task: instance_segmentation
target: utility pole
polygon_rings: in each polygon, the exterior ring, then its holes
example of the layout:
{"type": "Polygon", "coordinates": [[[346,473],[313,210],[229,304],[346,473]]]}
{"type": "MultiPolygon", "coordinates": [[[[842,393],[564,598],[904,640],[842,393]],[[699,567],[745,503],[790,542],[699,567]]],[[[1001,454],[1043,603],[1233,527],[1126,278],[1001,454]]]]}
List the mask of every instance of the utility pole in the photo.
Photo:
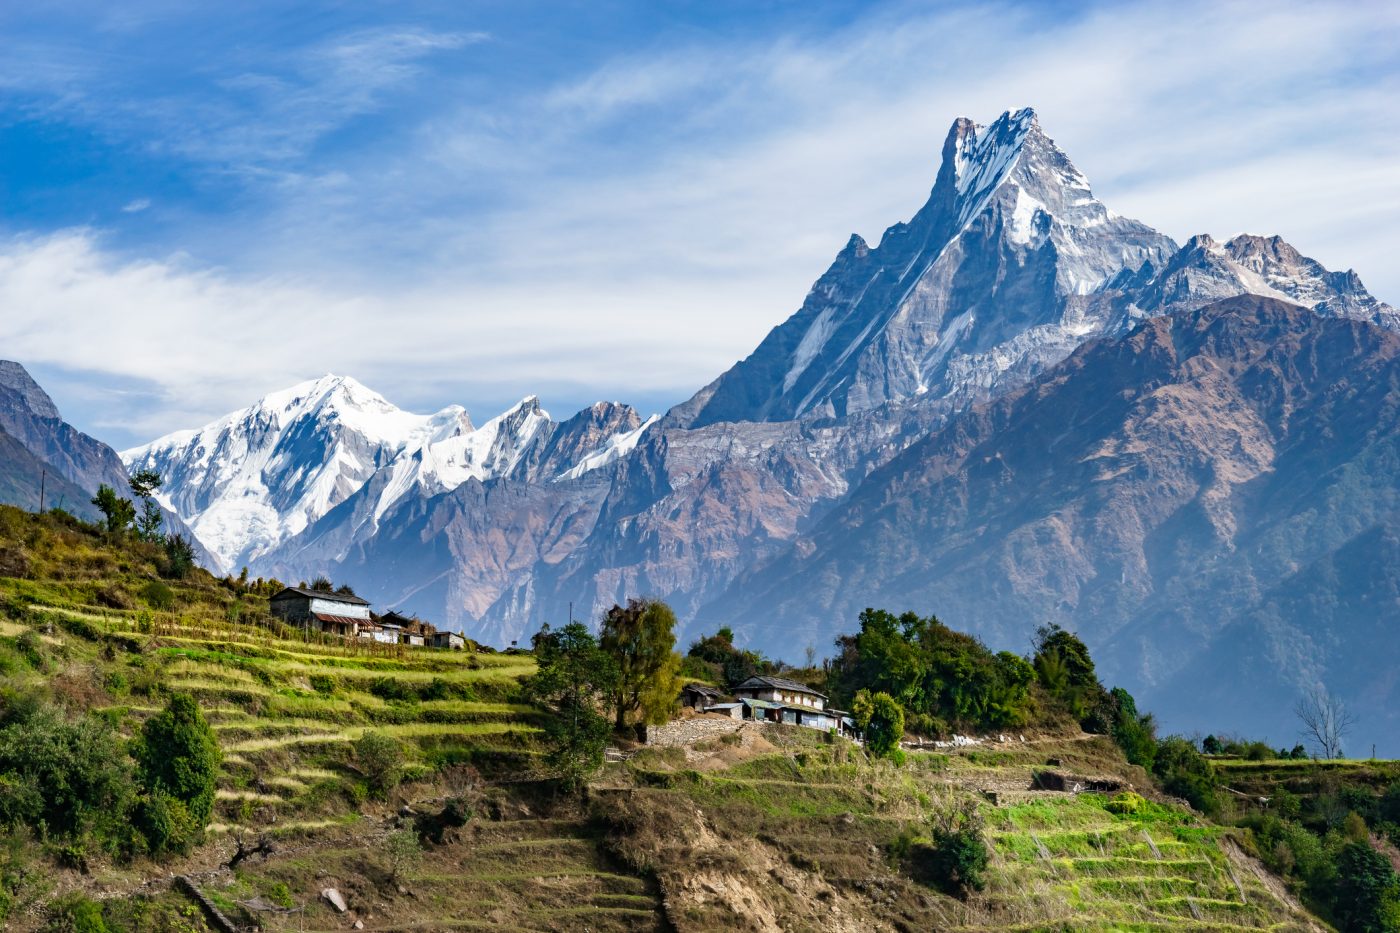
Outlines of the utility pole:
{"type": "Polygon", "coordinates": [[[39,502],[39,514],[42,514],[44,510],[44,504],[46,480],[46,469],[41,469],[41,486],[39,502]]]}

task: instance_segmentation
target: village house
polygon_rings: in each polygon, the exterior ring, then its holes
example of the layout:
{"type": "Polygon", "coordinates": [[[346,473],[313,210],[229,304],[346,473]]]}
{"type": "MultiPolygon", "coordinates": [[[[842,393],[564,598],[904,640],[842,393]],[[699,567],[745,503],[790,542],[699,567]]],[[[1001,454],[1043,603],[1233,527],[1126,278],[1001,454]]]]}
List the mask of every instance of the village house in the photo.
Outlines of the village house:
{"type": "Polygon", "coordinates": [[[458,632],[442,631],[433,632],[431,643],[433,647],[456,650],[466,650],[466,640],[464,635],[458,632]]]}
{"type": "Polygon", "coordinates": [[[416,646],[423,646],[433,628],[415,617],[406,616],[396,611],[392,611],[379,617],[378,622],[381,628],[387,632],[392,632],[397,639],[397,643],[416,646]]]}
{"type": "Polygon", "coordinates": [[[357,637],[363,627],[372,626],[369,601],[351,594],[319,591],[301,587],[287,587],[269,599],[269,609],[272,614],[303,628],[346,637],[357,637]]]}
{"type": "Polygon", "coordinates": [[[685,685],[681,690],[680,702],[682,706],[699,711],[715,706],[723,699],[723,692],[708,685],[692,682],[685,685]]]}
{"type": "Polygon", "coordinates": [[[692,683],[682,688],[680,704],[697,710],[738,719],[790,724],[855,736],[857,729],[847,713],[826,707],[827,696],[807,686],[784,678],[769,676],[754,676],[740,684],[732,691],[738,702],[718,702],[723,699],[719,691],[705,685],[692,683]]]}

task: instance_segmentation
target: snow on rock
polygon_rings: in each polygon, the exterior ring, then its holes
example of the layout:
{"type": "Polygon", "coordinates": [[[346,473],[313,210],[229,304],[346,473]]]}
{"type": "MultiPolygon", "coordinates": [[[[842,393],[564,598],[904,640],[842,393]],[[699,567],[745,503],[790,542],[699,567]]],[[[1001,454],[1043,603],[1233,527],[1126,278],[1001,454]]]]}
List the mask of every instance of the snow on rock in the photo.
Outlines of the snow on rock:
{"type": "Polygon", "coordinates": [[[631,452],[636,446],[644,432],[659,420],[659,415],[653,414],[636,429],[612,436],[604,445],[581,458],[576,465],[558,475],[554,481],[576,479],[585,474],[619,460],[631,452]]]}
{"type": "Polygon", "coordinates": [[[359,488],[371,475],[406,449],[471,430],[471,422],[463,408],[454,405],[427,416],[402,411],[352,378],[332,374],[271,394],[200,429],[176,432],[120,455],[129,469],[152,468],[165,477],[165,500],[230,567],[250,559],[303,530],[359,488]]]}
{"type": "Polygon", "coordinates": [[[543,410],[537,397],[531,396],[476,429],[431,441],[398,457],[390,468],[390,478],[377,503],[374,515],[376,520],[415,486],[430,495],[451,490],[472,478],[481,481],[509,474],[540,430],[551,423],[548,413],[543,410]]]}
{"type": "MultiPolygon", "coordinates": [[[[152,468],[166,478],[160,501],[184,519],[227,566],[235,567],[255,561],[311,526],[378,476],[371,529],[389,508],[411,493],[427,498],[450,491],[471,479],[484,482],[509,475],[537,443],[557,427],[533,395],[476,428],[463,407],[454,405],[428,416],[403,411],[352,378],[329,375],[271,394],[200,429],[176,432],[120,455],[130,470],[152,468]]],[[[630,450],[642,432],[628,426],[577,463],[561,464],[575,476],[612,462],[630,450]]]]}

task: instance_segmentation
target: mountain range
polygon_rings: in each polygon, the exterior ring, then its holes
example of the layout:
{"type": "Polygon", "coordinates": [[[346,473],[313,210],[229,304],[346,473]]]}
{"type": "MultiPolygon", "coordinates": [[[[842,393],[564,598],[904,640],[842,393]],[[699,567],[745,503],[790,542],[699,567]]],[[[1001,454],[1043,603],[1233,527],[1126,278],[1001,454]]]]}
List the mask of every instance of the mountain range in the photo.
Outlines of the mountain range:
{"type": "MultiPolygon", "coordinates": [[[[588,619],[633,594],[660,596],[676,607],[688,637],[727,623],[747,645],[791,658],[809,643],[821,653],[866,604],[936,613],[999,648],[1024,649],[1035,625],[1050,620],[1081,632],[1106,670],[1176,726],[1209,729],[1211,710],[1232,702],[1231,725],[1289,739],[1288,700],[1318,682],[1371,709],[1400,709],[1400,688],[1368,641],[1395,630],[1395,509],[1396,311],[1368,294],[1354,272],[1330,272],[1277,237],[1193,238],[1183,244],[1109,209],[1027,109],[982,126],[961,118],[950,127],[929,197],[909,221],[889,227],[874,246],[853,235],[794,315],[773,329],[751,355],[658,419],[606,402],[556,422],[531,397],[477,428],[461,407],[409,415],[348,377],[328,376],[275,394],[198,430],[177,433],[121,454],[127,468],[154,467],[166,477],[163,503],[186,520],[224,566],[294,581],[325,573],[375,601],[503,645],[574,613],[588,619]],[[1235,665],[1251,679],[1243,699],[1235,665]]],[[[1400,735],[1393,712],[1370,716],[1367,735],[1400,735]]]]}

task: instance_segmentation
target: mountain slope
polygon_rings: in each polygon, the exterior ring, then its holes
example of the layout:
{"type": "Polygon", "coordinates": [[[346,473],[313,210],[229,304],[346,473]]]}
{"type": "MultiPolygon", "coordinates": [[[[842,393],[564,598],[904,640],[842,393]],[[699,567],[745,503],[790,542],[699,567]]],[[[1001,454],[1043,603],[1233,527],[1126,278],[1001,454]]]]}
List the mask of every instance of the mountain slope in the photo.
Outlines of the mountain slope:
{"type": "MultiPolygon", "coordinates": [[[[1383,578],[1385,548],[1360,546],[1367,536],[1392,539],[1400,516],[1400,336],[1363,322],[1329,319],[1274,299],[1246,296],[1148,320],[1124,338],[1093,341],[1045,376],[997,401],[964,412],[869,477],[856,492],[781,558],[753,572],[699,615],[706,624],[743,622],[751,643],[772,651],[797,639],[823,644],[867,604],[932,610],[1001,647],[1021,648],[1035,624],[1054,621],[1082,633],[1112,676],[1141,687],[1149,705],[1169,719],[1182,713],[1203,659],[1258,665],[1250,686],[1258,718],[1235,723],[1283,735],[1291,701],[1305,687],[1323,681],[1355,698],[1382,696],[1390,709],[1400,709],[1390,661],[1356,664],[1380,633],[1400,626],[1400,604],[1378,589],[1364,627],[1344,594],[1350,579],[1383,578]],[[1313,604],[1326,597],[1338,610],[1322,616],[1313,604]],[[1355,564],[1363,554],[1367,571],[1327,569],[1355,564]]],[[[1190,720],[1205,728],[1196,705],[1190,720]]]]}
{"type": "Polygon", "coordinates": [[[794,316],[771,332],[756,351],[668,416],[672,423],[697,427],[721,421],[784,420],[817,414],[842,415],[925,393],[935,397],[989,387],[999,373],[1067,342],[1065,353],[1112,308],[1090,298],[1122,272],[1161,262],[1176,249],[1173,241],[1142,224],[1116,215],[1093,197],[1089,182],[1042,131],[1033,110],[1005,114],[986,129],[962,117],[949,129],[931,198],[910,222],[891,226],[874,249],[855,235],[794,316]],[[1007,358],[992,367],[976,362],[995,350],[1007,358]]]}
{"type": "MultiPolygon", "coordinates": [[[[37,508],[41,481],[45,489],[45,507],[60,507],[88,520],[99,517],[90,500],[100,485],[106,484],[127,496],[129,477],[117,453],[107,445],[66,423],[56,405],[19,362],[0,361],[0,427],[7,439],[0,462],[6,475],[1,481],[0,500],[30,509],[37,508]]],[[[191,541],[201,565],[218,568],[217,561],[173,510],[163,508],[166,531],[185,535],[191,541]]]]}
{"type": "Polygon", "coordinates": [[[530,397],[477,429],[461,406],[450,406],[430,416],[405,412],[351,378],[329,375],[269,395],[198,430],[177,432],[121,455],[132,469],[151,468],[166,477],[165,501],[188,520],[229,566],[247,565],[307,576],[305,570],[289,569],[285,553],[300,554],[316,568],[341,558],[353,537],[374,535],[381,517],[403,499],[428,500],[470,481],[483,482],[517,472],[542,481],[569,470],[586,471],[609,462],[629,450],[643,424],[630,407],[601,402],[560,426],[530,397]],[[308,541],[333,542],[332,548],[308,548],[308,541]],[[319,525],[333,511],[338,517],[319,525]]]}

